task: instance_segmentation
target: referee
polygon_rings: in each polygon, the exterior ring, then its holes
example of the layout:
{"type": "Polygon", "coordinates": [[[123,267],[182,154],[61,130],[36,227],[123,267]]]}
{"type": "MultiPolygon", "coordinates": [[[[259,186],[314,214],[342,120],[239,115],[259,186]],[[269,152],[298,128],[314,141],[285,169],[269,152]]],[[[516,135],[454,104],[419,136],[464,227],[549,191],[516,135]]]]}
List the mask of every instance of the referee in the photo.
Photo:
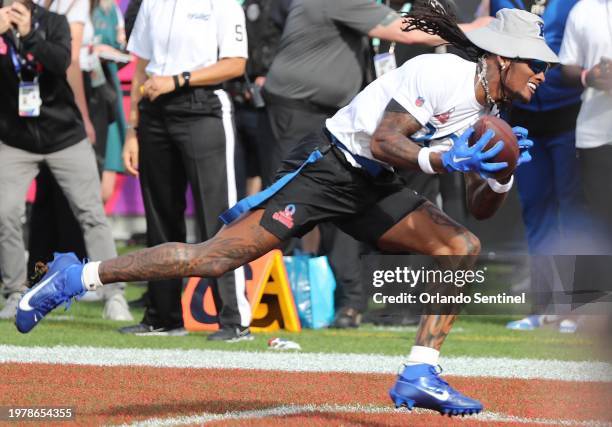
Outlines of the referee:
{"type": "MultiPolygon", "coordinates": [[[[238,200],[233,156],[235,148],[233,112],[229,97],[220,87],[224,81],[243,75],[247,57],[247,41],[243,11],[236,1],[218,0],[173,0],[167,1],[143,0],[127,48],[137,57],[136,70],[132,81],[130,118],[123,154],[126,170],[140,179],[147,222],[147,244],[152,246],[167,242],[187,240],[184,216],[186,205],[185,194],[188,182],[194,194],[196,217],[203,241],[211,237],[222,227],[218,216],[238,200]]],[[[121,329],[126,333],[168,335],[183,333],[181,302],[182,279],[149,282],[147,304],[144,318],[141,324],[121,329]]],[[[243,269],[239,269],[218,279],[222,307],[220,314],[221,329],[208,337],[213,340],[233,341],[252,338],[249,331],[250,308],[245,296],[245,281],[243,269]]]]}

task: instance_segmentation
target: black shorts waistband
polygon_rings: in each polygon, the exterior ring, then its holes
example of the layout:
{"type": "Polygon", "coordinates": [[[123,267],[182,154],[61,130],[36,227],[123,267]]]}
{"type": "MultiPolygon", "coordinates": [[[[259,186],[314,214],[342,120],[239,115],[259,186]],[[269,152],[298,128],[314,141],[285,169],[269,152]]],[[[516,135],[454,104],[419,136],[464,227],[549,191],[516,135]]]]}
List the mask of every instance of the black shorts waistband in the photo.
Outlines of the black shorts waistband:
{"type": "Polygon", "coordinates": [[[343,151],[349,154],[355,161],[357,163],[372,176],[376,177],[382,173],[385,169],[380,163],[374,160],[353,153],[340,141],[324,126],[323,128],[323,132],[329,140],[331,144],[339,148],[343,151]]]}

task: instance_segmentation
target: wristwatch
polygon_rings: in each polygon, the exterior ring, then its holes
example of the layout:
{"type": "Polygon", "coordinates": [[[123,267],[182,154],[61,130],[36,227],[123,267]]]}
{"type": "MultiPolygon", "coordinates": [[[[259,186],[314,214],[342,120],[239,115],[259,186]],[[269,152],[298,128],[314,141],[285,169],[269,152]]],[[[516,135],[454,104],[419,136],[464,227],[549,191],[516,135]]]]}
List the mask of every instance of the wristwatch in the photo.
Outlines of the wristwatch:
{"type": "Polygon", "coordinates": [[[184,82],[183,87],[190,87],[190,83],[191,73],[188,71],[186,71],[182,73],[182,78],[183,76],[184,82]]]}

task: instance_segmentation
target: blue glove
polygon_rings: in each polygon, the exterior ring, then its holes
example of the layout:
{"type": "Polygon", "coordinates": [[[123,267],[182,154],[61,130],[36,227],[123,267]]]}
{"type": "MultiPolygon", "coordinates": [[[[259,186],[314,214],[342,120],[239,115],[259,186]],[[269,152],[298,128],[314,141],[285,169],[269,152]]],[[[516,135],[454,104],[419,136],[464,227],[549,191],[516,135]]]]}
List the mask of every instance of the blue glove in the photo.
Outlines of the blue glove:
{"type": "Polygon", "coordinates": [[[512,128],[512,130],[517,139],[520,151],[520,155],[517,163],[517,167],[532,160],[532,158],[528,150],[532,147],[534,143],[528,137],[528,130],[522,127],[516,126],[512,128]]]}
{"type": "Polygon", "coordinates": [[[442,154],[441,158],[444,166],[447,171],[474,172],[484,175],[501,170],[508,166],[507,162],[486,162],[498,154],[503,148],[503,141],[498,141],[493,147],[486,151],[482,151],[494,135],[494,131],[488,129],[480,138],[477,143],[470,147],[468,143],[470,137],[474,131],[474,127],[469,127],[454,143],[450,150],[442,154]]]}

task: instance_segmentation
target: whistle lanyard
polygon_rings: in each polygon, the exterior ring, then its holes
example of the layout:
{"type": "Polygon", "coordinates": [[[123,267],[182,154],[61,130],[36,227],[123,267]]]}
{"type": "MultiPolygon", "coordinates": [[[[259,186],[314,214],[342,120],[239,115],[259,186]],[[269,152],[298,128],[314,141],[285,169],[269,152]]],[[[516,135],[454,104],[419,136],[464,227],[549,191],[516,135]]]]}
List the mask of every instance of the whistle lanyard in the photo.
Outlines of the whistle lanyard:
{"type": "Polygon", "coordinates": [[[23,81],[22,72],[23,68],[27,68],[36,73],[33,81],[37,81],[38,79],[35,67],[28,67],[27,60],[23,58],[19,55],[16,47],[14,42],[9,39],[4,39],[7,43],[12,63],[15,71],[20,82],[23,81]]]}
{"type": "Polygon", "coordinates": [[[22,80],[21,75],[21,70],[24,63],[23,61],[17,53],[17,50],[14,44],[11,40],[7,40],[8,47],[13,65],[13,66],[18,77],[20,81],[22,80]]]}

